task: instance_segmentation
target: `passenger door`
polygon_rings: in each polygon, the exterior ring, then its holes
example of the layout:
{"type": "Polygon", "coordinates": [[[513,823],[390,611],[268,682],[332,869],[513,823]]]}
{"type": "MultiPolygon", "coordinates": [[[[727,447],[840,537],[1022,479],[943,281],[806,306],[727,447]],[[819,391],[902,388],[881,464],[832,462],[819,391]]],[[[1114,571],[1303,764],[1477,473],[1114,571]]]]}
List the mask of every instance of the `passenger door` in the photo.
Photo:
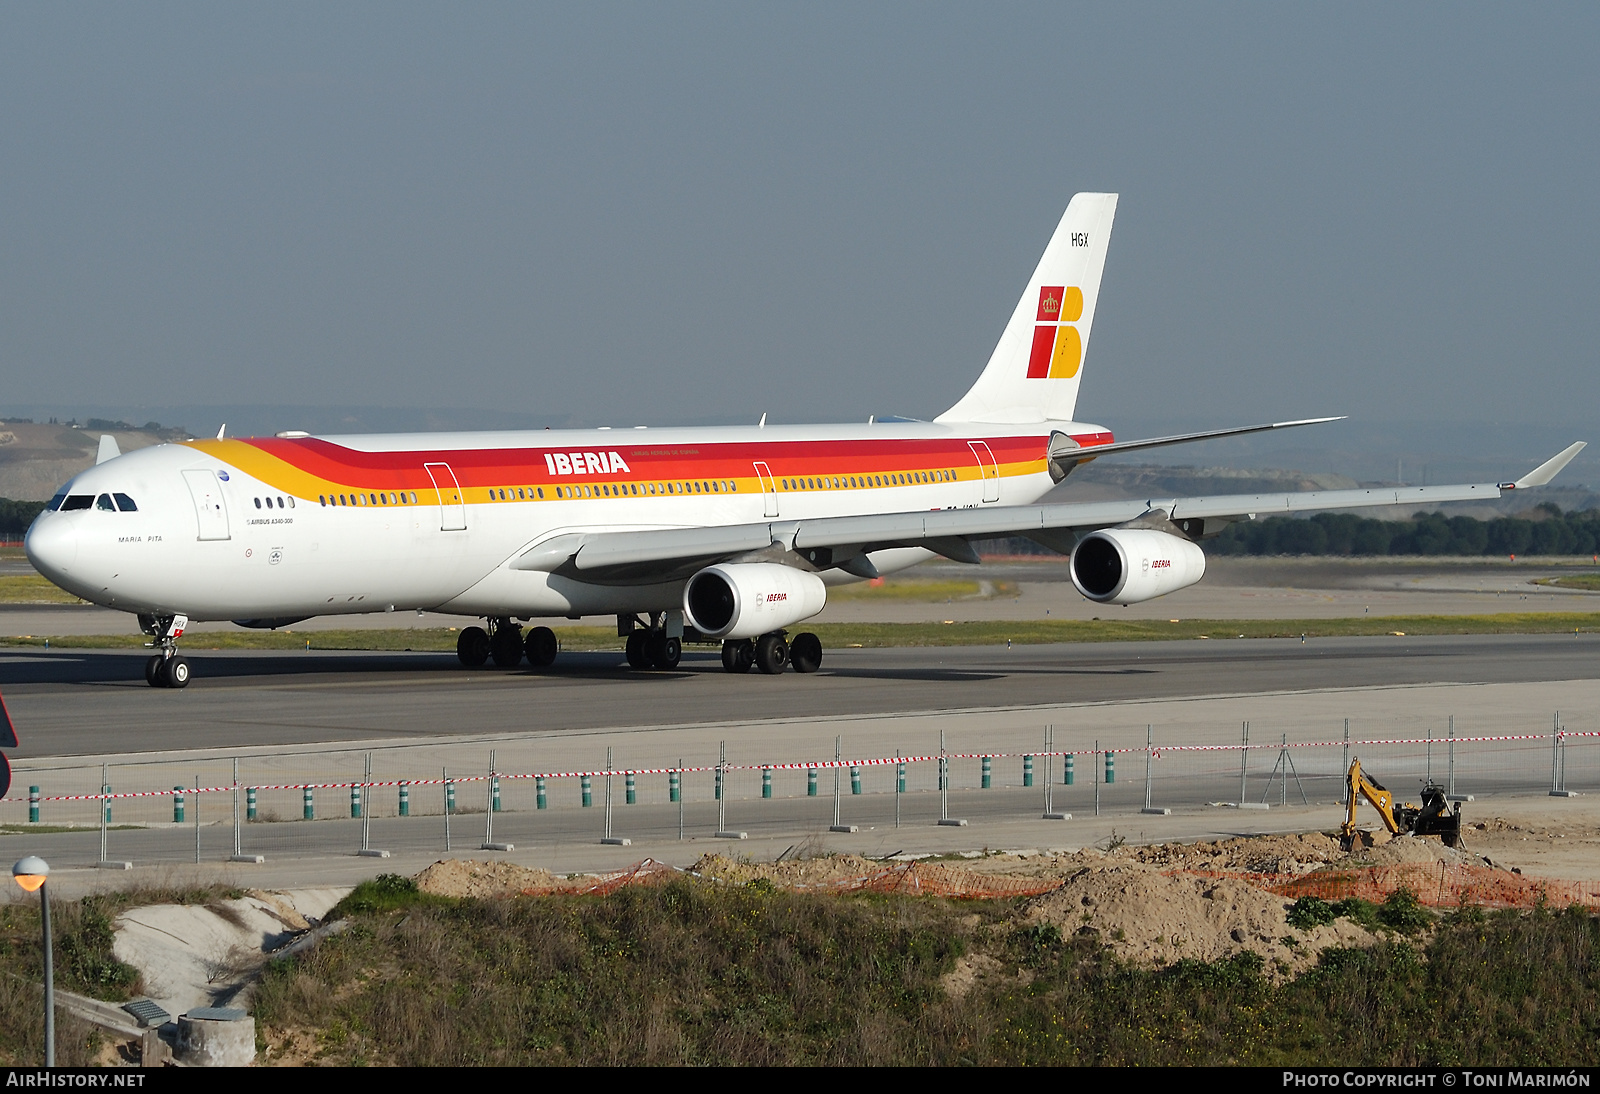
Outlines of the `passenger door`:
{"type": "Polygon", "coordinates": [[[433,482],[439,499],[440,507],[441,531],[466,530],[466,520],[463,493],[453,471],[447,463],[425,463],[425,469],[433,482]]]}
{"type": "Polygon", "coordinates": [[[760,481],[764,496],[764,516],[770,518],[779,516],[779,506],[776,482],[770,471],[768,464],[763,461],[754,461],[754,468],[760,481]]]}
{"type": "Polygon", "coordinates": [[[227,540],[231,538],[228,514],[216,474],[210,469],[189,469],[182,472],[196,509],[198,524],[197,540],[227,540]]]}
{"type": "Polygon", "coordinates": [[[969,445],[979,466],[982,476],[982,502],[987,503],[998,502],[1000,485],[997,461],[987,443],[983,441],[969,441],[969,445]]]}

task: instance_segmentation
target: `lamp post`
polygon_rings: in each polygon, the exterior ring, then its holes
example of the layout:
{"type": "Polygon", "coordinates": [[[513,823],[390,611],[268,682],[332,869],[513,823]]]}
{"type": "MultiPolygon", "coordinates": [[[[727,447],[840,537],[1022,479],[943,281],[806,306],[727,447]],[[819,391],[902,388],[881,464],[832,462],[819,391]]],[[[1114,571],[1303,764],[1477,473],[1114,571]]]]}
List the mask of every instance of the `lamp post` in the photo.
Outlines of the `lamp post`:
{"type": "Polygon", "coordinates": [[[55,1045],[52,937],[47,879],[49,868],[47,863],[37,856],[27,856],[13,865],[13,877],[26,892],[39,891],[41,900],[44,996],[45,1067],[55,1067],[55,1045]]]}

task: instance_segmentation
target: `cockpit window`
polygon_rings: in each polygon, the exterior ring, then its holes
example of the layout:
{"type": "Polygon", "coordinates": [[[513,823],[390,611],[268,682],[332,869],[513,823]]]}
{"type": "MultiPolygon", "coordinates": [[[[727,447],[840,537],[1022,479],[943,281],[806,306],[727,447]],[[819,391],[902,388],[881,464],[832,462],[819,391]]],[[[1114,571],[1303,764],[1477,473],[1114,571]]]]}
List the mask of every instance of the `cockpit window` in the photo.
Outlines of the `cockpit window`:
{"type": "Polygon", "coordinates": [[[96,500],[96,508],[102,511],[115,512],[115,507],[114,502],[109,494],[100,494],[96,500]]]}
{"type": "Polygon", "coordinates": [[[64,492],[52,497],[46,506],[46,511],[56,511],[60,509],[67,496],[64,492]]]}
{"type": "Polygon", "coordinates": [[[82,495],[68,495],[61,506],[61,511],[71,511],[86,510],[92,507],[95,500],[94,495],[86,494],[82,495]]]}
{"type": "Polygon", "coordinates": [[[131,497],[124,493],[115,493],[114,496],[119,510],[123,512],[137,512],[137,506],[131,497]]]}

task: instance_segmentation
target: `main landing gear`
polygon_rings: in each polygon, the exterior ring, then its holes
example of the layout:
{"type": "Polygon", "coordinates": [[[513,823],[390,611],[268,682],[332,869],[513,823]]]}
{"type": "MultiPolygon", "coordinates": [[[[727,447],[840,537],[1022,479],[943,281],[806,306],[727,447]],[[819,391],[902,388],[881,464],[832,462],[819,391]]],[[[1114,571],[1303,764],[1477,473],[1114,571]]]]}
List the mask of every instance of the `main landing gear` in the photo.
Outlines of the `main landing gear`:
{"type": "Polygon", "coordinates": [[[665,671],[676,669],[682,658],[682,638],[669,634],[666,625],[666,613],[651,613],[649,625],[640,627],[637,617],[618,616],[619,630],[626,634],[625,655],[630,667],[641,670],[650,669],[665,671]]]}
{"type": "Polygon", "coordinates": [[[458,634],[457,655],[463,665],[474,668],[481,667],[491,661],[499,668],[515,668],[525,659],[534,668],[546,668],[555,661],[559,646],[554,632],[546,627],[533,627],[524,635],[520,627],[508,616],[488,619],[488,630],[475,626],[465,628],[458,634]]]}
{"type": "Polygon", "coordinates": [[[784,631],[775,631],[753,639],[728,640],[723,643],[722,660],[725,670],[731,673],[744,673],[755,667],[770,675],[781,673],[787,664],[801,673],[813,673],[819,669],[822,661],[822,646],[818,637],[809,631],[796,635],[792,643],[786,643],[784,631]]]}
{"type": "Polygon", "coordinates": [[[139,619],[141,629],[155,640],[152,644],[156,651],[145,662],[145,680],[151,687],[186,688],[191,679],[191,668],[187,660],[177,652],[177,640],[187,627],[188,619],[184,615],[160,616],[140,614],[139,619]]]}

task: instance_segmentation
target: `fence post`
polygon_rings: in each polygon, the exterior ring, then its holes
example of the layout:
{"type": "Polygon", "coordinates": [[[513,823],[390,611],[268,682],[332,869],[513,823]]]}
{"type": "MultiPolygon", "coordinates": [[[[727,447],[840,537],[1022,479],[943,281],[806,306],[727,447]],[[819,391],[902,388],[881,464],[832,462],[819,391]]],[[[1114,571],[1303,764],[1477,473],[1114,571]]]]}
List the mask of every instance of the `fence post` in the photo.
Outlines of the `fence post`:
{"type": "MultiPolygon", "coordinates": [[[[613,779],[613,760],[612,749],[608,746],[606,762],[604,833],[601,843],[606,845],[631,846],[631,839],[614,837],[612,829],[613,779]]],[[[632,778],[630,774],[629,779],[629,794],[633,793],[631,787],[632,778]]]]}
{"type": "Polygon", "coordinates": [[[673,796],[678,805],[678,825],[679,831],[678,836],[680,843],[684,838],[684,805],[681,786],[681,776],[683,769],[683,760],[680,756],[677,768],[672,774],[673,778],[671,788],[677,792],[673,796]]]}
{"type": "Polygon", "coordinates": [[[449,778],[447,768],[441,768],[441,781],[444,791],[444,818],[446,851],[448,852],[452,849],[451,828],[450,818],[455,809],[455,795],[454,786],[449,778]]]}
{"type": "Polygon", "coordinates": [[[1140,813],[1155,815],[1170,815],[1170,808],[1153,806],[1152,795],[1153,727],[1147,723],[1147,738],[1145,776],[1145,804],[1140,813]]]}
{"type": "MultiPolygon", "coordinates": [[[[370,801],[364,801],[359,798],[355,800],[359,808],[359,815],[361,819],[361,847],[358,851],[358,857],[390,858],[389,851],[372,849],[370,839],[370,801]]],[[[369,799],[372,786],[372,755],[369,751],[364,758],[364,770],[361,789],[366,791],[365,797],[369,799]]]]}
{"type": "Polygon", "coordinates": [[[726,805],[726,797],[724,793],[724,774],[726,767],[726,740],[719,743],[719,759],[716,769],[716,793],[718,804],[718,825],[713,838],[743,840],[747,838],[747,832],[729,830],[725,821],[726,805]]]}
{"type": "Polygon", "coordinates": [[[1045,807],[1041,819],[1052,820],[1070,820],[1070,814],[1056,811],[1053,806],[1053,780],[1050,776],[1050,760],[1054,753],[1054,729],[1053,725],[1046,726],[1045,737],[1044,764],[1045,768],[1045,807]]]}
{"type": "Polygon", "coordinates": [[[1447,799],[1455,795],[1455,740],[1453,724],[1453,714],[1448,717],[1448,726],[1447,731],[1449,740],[1448,751],[1447,799]]]}
{"type": "MultiPolygon", "coordinates": [[[[242,836],[239,809],[239,789],[238,760],[234,757],[232,776],[233,846],[229,861],[234,862],[261,864],[264,860],[264,856],[252,854],[243,854],[242,849],[242,836]]],[[[253,821],[256,813],[255,787],[251,787],[246,790],[248,815],[253,821]]]]}
{"type": "Polygon", "coordinates": [[[966,819],[950,818],[948,808],[949,774],[949,760],[946,747],[945,732],[942,728],[940,732],[939,771],[939,781],[941,804],[941,816],[937,823],[940,826],[965,827],[968,823],[966,819]]]}
{"type": "Polygon", "coordinates": [[[200,778],[197,774],[193,786],[194,798],[194,862],[197,866],[200,862],[200,789],[201,783],[200,778]]]}
{"type": "Polygon", "coordinates": [[[833,822],[829,830],[833,832],[853,833],[858,831],[858,826],[842,824],[841,813],[841,775],[842,753],[842,736],[836,736],[836,744],[835,757],[833,768],[834,784],[834,799],[833,822]]]}
{"type": "Polygon", "coordinates": [[[1094,816],[1100,816],[1099,793],[1099,776],[1098,772],[1099,750],[1099,743],[1097,739],[1094,743],[1094,751],[1091,762],[1091,773],[1094,789],[1094,816]]]}
{"type": "Polygon", "coordinates": [[[1343,744],[1340,774],[1341,782],[1344,788],[1341,798],[1341,804],[1348,805],[1348,780],[1346,776],[1349,770],[1350,760],[1350,730],[1349,726],[1350,720],[1344,717],[1343,744]]]}
{"type": "Polygon", "coordinates": [[[1562,797],[1576,797],[1578,792],[1568,791],[1565,786],[1565,731],[1560,722],[1559,710],[1555,715],[1553,729],[1553,768],[1551,796],[1562,797]]]}

